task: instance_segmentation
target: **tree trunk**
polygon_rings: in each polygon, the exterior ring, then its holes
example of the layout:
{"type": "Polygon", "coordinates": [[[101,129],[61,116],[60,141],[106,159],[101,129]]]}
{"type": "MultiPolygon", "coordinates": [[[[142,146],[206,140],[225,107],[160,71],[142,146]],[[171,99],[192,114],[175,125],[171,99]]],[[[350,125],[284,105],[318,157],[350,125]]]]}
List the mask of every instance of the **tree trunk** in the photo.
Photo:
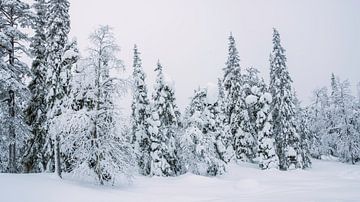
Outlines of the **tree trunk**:
{"type": "Polygon", "coordinates": [[[9,90],[9,96],[8,103],[10,120],[9,131],[9,137],[10,141],[9,148],[9,160],[8,169],[10,173],[15,173],[16,171],[16,137],[14,121],[15,117],[15,95],[13,90],[9,90]]]}
{"type": "Polygon", "coordinates": [[[55,140],[55,154],[54,156],[55,160],[54,158],[55,164],[55,173],[61,178],[62,178],[62,174],[60,158],[60,140],[58,139],[61,139],[57,136],[55,140]]]}

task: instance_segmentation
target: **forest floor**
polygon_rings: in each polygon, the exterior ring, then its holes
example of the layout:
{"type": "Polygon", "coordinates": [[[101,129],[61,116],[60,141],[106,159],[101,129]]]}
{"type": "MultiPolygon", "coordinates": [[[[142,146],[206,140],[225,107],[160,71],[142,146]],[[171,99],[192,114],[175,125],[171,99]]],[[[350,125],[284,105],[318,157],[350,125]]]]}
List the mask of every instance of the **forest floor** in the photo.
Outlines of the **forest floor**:
{"type": "Polygon", "coordinates": [[[219,177],[205,177],[188,174],[173,178],[147,177],[138,176],[134,178],[132,184],[119,186],[102,186],[76,181],[66,175],[62,181],[51,174],[0,174],[0,202],[129,202],[156,202],[182,202],[205,201],[210,202],[268,201],[302,201],[360,201],[360,165],[345,164],[333,161],[325,161],[313,160],[312,169],[286,171],[271,170],[263,171],[258,169],[256,165],[247,164],[231,165],[227,174],[219,177]]]}

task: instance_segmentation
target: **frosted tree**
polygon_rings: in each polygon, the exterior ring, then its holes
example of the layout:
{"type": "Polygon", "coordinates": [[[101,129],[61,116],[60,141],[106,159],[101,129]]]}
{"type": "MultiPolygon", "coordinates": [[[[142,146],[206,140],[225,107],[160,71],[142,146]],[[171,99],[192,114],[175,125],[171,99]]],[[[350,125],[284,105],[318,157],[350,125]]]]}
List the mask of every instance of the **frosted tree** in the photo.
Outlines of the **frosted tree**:
{"type": "Polygon", "coordinates": [[[148,123],[148,119],[150,115],[149,101],[147,95],[147,89],[145,81],[146,76],[143,70],[139,52],[137,47],[135,44],[134,48],[133,69],[133,89],[132,112],[132,117],[131,115],[132,123],[132,142],[134,146],[137,157],[138,164],[140,171],[143,175],[150,175],[150,137],[148,129],[149,125],[148,123]]]}
{"type": "Polygon", "coordinates": [[[231,133],[228,133],[229,129],[229,125],[226,124],[228,119],[227,119],[225,111],[225,96],[222,79],[218,79],[218,96],[217,100],[213,105],[213,113],[215,117],[215,125],[217,133],[218,133],[216,139],[216,150],[218,154],[220,159],[227,163],[232,159],[235,153],[233,149],[233,145],[232,142],[233,138],[231,133]]]}
{"type": "Polygon", "coordinates": [[[175,102],[175,95],[171,81],[166,81],[163,72],[163,68],[159,62],[158,62],[156,70],[157,76],[153,96],[152,113],[150,122],[152,123],[151,129],[151,175],[164,176],[175,176],[181,172],[181,166],[179,160],[177,148],[177,140],[176,136],[178,132],[180,122],[179,121],[180,113],[175,102]]]}
{"type": "Polygon", "coordinates": [[[184,158],[186,162],[187,170],[198,175],[213,176],[221,174],[225,172],[225,161],[222,160],[219,151],[220,146],[218,140],[220,134],[218,130],[219,129],[216,124],[215,109],[208,101],[207,89],[198,89],[192,99],[189,106],[186,110],[184,128],[184,133],[182,139],[182,146],[184,158]]]}
{"type": "Polygon", "coordinates": [[[46,94],[46,70],[47,66],[46,61],[47,56],[46,53],[46,37],[45,33],[46,19],[46,11],[47,9],[45,0],[36,0],[33,6],[36,12],[32,19],[32,27],[36,34],[31,39],[31,52],[34,58],[31,69],[32,75],[32,79],[28,87],[31,93],[31,99],[26,110],[26,114],[27,122],[31,128],[31,136],[27,143],[27,148],[24,155],[23,161],[25,172],[40,171],[44,171],[46,168],[46,162],[43,150],[47,134],[47,131],[45,126],[46,118],[46,102],[45,98],[46,94]]]}
{"type": "Polygon", "coordinates": [[[246,157],[249,161],[253,162],[257,155],[257,146],[258,134],[262,127],[257,125],[257,119],[258,113],[262,108],[263,103],[259,103],[261,97],[266,91],[267,93],[265,82],[259,76],[259,71],[254,68],[247,68],[243,74],[242,97],[244,97],[245,103],[243,111],[244,117],[240,125],[244,134],[242,138],[243,143],[242,144],[244,149],[243,150],[246,157]]]}
{"type": "Polygon", "coordinates": [[[338,118],[338,113],[342,110],[338,108],[341,106],[341,96],[339,86],[340,81],[338,77],[337,79],[333,73],[332,73],[331,77],[330,90],[328,111],[327,126],[326,125],[327,131],[327,135],[324,137],[323,142],[324,140],[324,145],[326,145],[327,149],[326,155],[338,156],[337,149],[337,140],[339,136],[338,123],[339,119],[338,118]]]}
{"type": "MultiPolygon", "coordinates": [[[[46,74],[46,90],[47,94],[46,98],[47,108],[47,129],[50,130],[57,127],[54,118],[62,114],[61,109],[63,106],[66,95],[69,92],[68,85],[71,70],[69,69],[70,65],[66,65],[64,56],[66,51],[66,47],[68,43],[68,34],[70,31],[69,1],[65,0],[49,0],[46,14],[46,18],[48,22],[46,27],[47,51],[47,55],[46,62],[48,67],[46,74]]],[[[56,174],[61,178],[61,157],[60,144],[61,138],[60,136],[49,133],[45,143],[46,151],[46,157],[48,160],[53,159],[53,162],[48,162],[47,169],[53,170],[53,166],[56,174]]]]}
{"type": "Polygon", "coordinates": [[[360,155],[360,134],[357,127],[359,122],[356,118],[356,114],[355,97],[351,96],[350,83],[346,80],[342,82],[338,81],[336,84],[337,88],[336,94],[333,95],[336,102],[335,109],[336,117],[334,116],[335,127],[330,129],[338,134],[336,149],[341,161],[345,162],[349,162],[354,164],[360,155]]]}
{"type": "Polygon", "coordinates": [[[307,110],[302,108],[300,105],[301,104],[296,95],[294,95],[295,99],[296,113],[297,131],[300,137],[300,146],[301,148],[300,153],[302,161],[302,163],[301,167],[303,168],[307,168],[311,167],[310,153],[311,135],[310,128],[309,115],[307,110]]]}
{"type": "Polygon", "coordinates": [[[89,50],[89,56],[78,65],[82,65],[77,69],[72,82],[73,88],[69,102],[72,107],[65,110],[56,120],[67,125],[66,127],[59,125],[53,132],[60,131],[60,133],[65,134],[61,148],[64,154],[71,154],[69,162],[73,162],[72,171],[75,175],[94,177],[101,185],[107,182],[117,183],[120,176],[131,177],[131,169],[133,165],[130,139],[128,135],[129,131],[126,127],[124,117],[116,101],[122,97],[128,88],[128,81],[120,78],[111,76],[110,71],[123,67],[122,62],[116,55],[119,50],[112,32],[108,26],[101,26],[95,32],[91,34],[90,39],[92,44],[89,50]]]}
{"type": "Polygon", "coordinates": [[[258,140],[258,150],[257,148],[258,155],[258,159],[259,165],[261,169],[278,168],[279,166],[279,160],[276,151],[275,144],[275,140],[273,132],[272,118],[271,109],[272,98],[271,94],[267,92],[261,93],[257,103],[259,110],[256,116],[256,127],[258,130],[257,138],[258,140]]]}
{"type": "Polygon", "coordinates": [[[310,130],[310,134],[309,145],[310,155],[314,158],[320,159],[322,155],[329,155],[333,149],[330,148],[333,143],[332,137],[328,135],[329,113],[329,102],[330,104],[327,88],[323,87],[324,88],[316,89],[313,93],[312,103],[306,109],[308,116],[307,118],[309,123],[312,123],[309,126],[310,130]]]}
{"type": "Polygon", "coordinates": [[[21,59],[21,54],[27,54],[27,50],[24,43],[28,40],[27,35],[23,32],[22,28],[29,26],[29,16],[30,14],[29,5],[19,0],[4,0],[0,2],[0,93],[0,102],[1,100],[0,109],[0,145],[1,149],[0,160],[0,167],[1,171],[5,171],[13,173],[21,171],[20,162],[25,141],[28,137],[29,133],[27,126],[26,126],[23,112],[25,104],[29,95],[28,91],[24,83],[24,78],[29,75],[28,67],[21,59]]]}
{"type": "Polygon", "coordinates": [[[273,131],[275,135],[277,148],[277,152],[279,159],[279,165],[280,169],[285,170],[292,168],[301,168],[303,163],[301,157],[301,152],[300,137],[296,129],[295,115],[296,115],[294,100],[294,95],[292,87],[292,80],[289,74],[286,62],[285,50],[280,43],[280,33],[274,28],[273,35],[273,49],[270,56],[270,89],[273,99],[272,105],[273,115],[273,131]]]}
{"type": "Polygon", "coordinates": [[[224,97],[223,101],[224,105],[224,113],[226,118],[225,123],[227,125],[227,129],[226,133],[231,134],[232,138],[232,143],[234,150],[236,159],[247,160],[247,156],[245,154],[247,148],[244,144],[243,138],[249,134],[242,130],[243,126],[240,124],[246,124],[244,120],[248,118],[246,110],[244,109],[245,105],[244,101],[242,97],[242,85],[243,83],[241,74],[240,61],[234,38],[231,34],[229,40],[228,57],[224,71],[224,76],[222,85],[224,90],[224,97]]]}

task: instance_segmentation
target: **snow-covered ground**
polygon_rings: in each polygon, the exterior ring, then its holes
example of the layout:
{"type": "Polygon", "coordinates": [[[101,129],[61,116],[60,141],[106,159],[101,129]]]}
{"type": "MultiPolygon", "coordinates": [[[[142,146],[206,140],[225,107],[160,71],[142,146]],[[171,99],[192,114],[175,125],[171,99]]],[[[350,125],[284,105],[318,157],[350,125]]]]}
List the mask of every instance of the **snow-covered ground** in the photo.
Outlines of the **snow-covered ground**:
{"type": "Polygon", "coordinates": [[[302,201],[360,201],[360,165],[343,164],[338,162],[313,160],[313,168],[308,170],[297,170],[285,172],[275,170],[261,171],[256,166],[248,164],[232,165],[226,175],[219,177],[205,177],[188,174],[176,178],[144,177],[135,177],[131,185],[114,187],[93,185],[68,179],[60,180],[50,174],[0,174],[0,202],[125,202],[129,201],[136,202],[163,202],[219,201],[233,202],[244,201],[302,201]]]}

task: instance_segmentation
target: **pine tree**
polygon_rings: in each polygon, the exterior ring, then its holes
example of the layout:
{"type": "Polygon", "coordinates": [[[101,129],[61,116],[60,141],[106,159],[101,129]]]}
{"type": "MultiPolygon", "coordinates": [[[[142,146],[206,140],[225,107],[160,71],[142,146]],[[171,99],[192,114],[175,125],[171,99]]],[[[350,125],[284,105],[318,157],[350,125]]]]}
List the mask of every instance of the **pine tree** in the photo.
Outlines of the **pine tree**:
{"type": "Polygon", "coordinates": [[[156,70],[157,76],[153,97],[152,112],[150,123],[151,123],[151,155],[152,159],[151,166],[151,175],[164,176],[174,176],[180,173],[181,169],[178,153],[176,146],[178,145],[176,136],[178,132],[180,113],[175,103],[175,97],[173,88],[170,84],[166,82],[162,71],[164,69],[158,61],[156,70]]]}
{"type": "Polygon", "coordinates": [[[35,32],[35,34],[32,38],[30,46],[34,57],[32,64],[31,70],[33,77],[28,87],[31,93],[31,99],[26,110],[26,114],[27,122],[31,128],[32,134],[27,143],[28,146],[24,155],[23,161],[25,172],[38,171],[44,171],[46,168],[46,162],[43,149],[45,143],[46,133],[45,123],[46,121],[46,102],[45,97],[46,93],[45,89],[46,79],[46,38],[45,34],[46,18],[46,4],[45,0],[36,0],[33,6],[37,14],[33,18],[32,28],[35,32]]]}
{"type": "Polygon", "coordinates": [[[26,125],[23,112],[25,104],[29,95],[28,91],[23,81],[24,81],[25,76],[29,76],[28,66],[21,60],[20,54],[28,53],[24,44],[27,39],[27,35],[20,29],[28,26],[30,13],[29,5],[19,0],[5,0],[0,2],[0,93],[1,91],[0,100],[1,101],[0,108],[1,114],[0,121],[0,145],[2,153],[0,156],[0,167],[1,171],[5,171],[13,173],[21,171],[20,160],[25,142],[29,134],[28,128],[26,125]]]}
{"type": "Polygon", "coordinates": [[[273,115],[273,131],[274,131],[277,148],[277,153],[279,157],[279,165],[280,169],[285,170],[292,168],[300,168],[303,163],[301,157],[301,152],[300,137],[296,129],[295,115],[296,115],[294,100],[294,95],[292,87],[292,80],[289,74],[286,62],[285,50],[280,43],[280,33],[274,28],[273,35],[273,49],[270,58],[270,89],[273,99],[272,105],[273,115]]]}
{"type": "Polygon", "coordinates": [[[149,125],[148,123],[148,119],[150,115],[149,110],[149,101],[147,95],[147,89],[145,81],[146,76],[143,70],[139,52],[136,45],[134,46],[133,77],[133,89],[132,112],[132,134],[133,138],[132,142],[134,145],[138,160],[137,159],[140,171],[143,175],[150,175],[150,137],[148,129],[149,125]]]}

